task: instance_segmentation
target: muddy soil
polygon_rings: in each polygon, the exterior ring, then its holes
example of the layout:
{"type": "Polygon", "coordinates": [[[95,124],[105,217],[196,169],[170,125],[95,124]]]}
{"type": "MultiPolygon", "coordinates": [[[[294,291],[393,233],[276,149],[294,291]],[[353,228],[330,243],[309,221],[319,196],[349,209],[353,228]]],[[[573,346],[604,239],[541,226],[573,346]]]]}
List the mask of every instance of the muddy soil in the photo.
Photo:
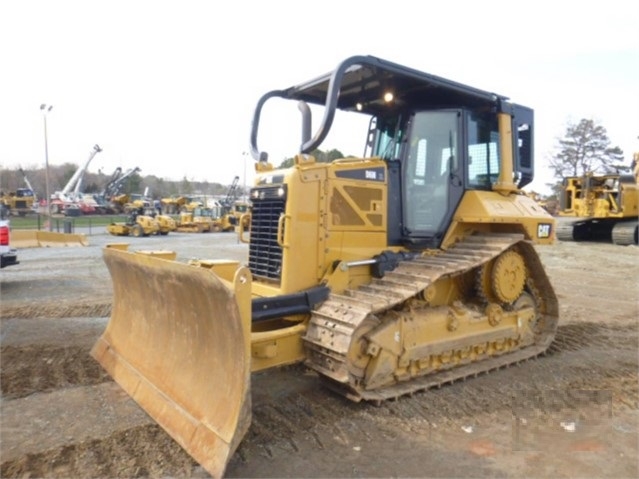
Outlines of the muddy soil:
{"type": "MultiPolygon", "coordinates": [[[[592,243],[562,243],[537,249],[559,297],[561,317],[557,337],[546,355],[506,369],[378,405],[350,402],[322,387],[315,374],[298,365],[252,375],[253,420],[248,433],[227,467],[226,477],[609,477],[638,477],[639,385],[638,378],[639,248],[592,243]]],[[[206,473],[110,379],[88,353],[108,321],[112,289],[108,272],[101,258],[102,247],[114,237],[99,234],[90,236],[88,247],[27,249],[20,250],[20,265],[3,269],[0,275],[1,298],[0,367],[1,378],[0,477],[209,477],[206,473]]],[[[246,249],[233,234],[182,234],[164,237],[131,239],[136,249],[170,249],[178,252],[178,260],[197,258],[226,258],[245,261],[246,249]]]]}

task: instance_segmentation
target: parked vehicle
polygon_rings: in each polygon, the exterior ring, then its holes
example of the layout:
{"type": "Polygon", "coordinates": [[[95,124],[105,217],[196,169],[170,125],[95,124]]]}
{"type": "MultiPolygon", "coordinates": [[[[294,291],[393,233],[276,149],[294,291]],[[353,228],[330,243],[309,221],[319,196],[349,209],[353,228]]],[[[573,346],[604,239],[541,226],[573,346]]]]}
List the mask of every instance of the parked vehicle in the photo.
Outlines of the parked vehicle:
{"type": "Polygon", "coordinates": [[[8,266],[19,264],[17,250],[11,247],[11,233],[8,208],[0,205],[0,268],[4,268],[8,266]]]}

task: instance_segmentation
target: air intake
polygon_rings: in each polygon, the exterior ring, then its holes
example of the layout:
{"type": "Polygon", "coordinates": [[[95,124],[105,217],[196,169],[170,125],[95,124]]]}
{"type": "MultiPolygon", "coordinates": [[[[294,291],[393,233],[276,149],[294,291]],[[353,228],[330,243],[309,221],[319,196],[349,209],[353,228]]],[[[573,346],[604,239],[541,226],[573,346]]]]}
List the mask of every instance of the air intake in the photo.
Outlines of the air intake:
{"type": "Polygon", "coordinates": [[[281,280],[282,257],[283,251],[277,241],[277,233],[279,217],[285,212],[286,198],[286,189],[284,184],[272,187],[262,188],[256,188],[251,191],[252,207],[250,233],[249,258],[249,267],[255,279],[281,280]]]}

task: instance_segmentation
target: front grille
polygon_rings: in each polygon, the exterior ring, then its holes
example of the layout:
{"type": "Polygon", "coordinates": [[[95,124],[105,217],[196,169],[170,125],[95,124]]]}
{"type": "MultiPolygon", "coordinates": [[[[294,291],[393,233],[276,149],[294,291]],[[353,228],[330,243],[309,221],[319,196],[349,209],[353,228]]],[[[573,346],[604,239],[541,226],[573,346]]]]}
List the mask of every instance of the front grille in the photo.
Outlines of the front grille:
{"type": "Polygon", "coordinates": [[[280,280],[281,276],[282,256],[282,249],[277,242],[277,230],[279,218],[285,212],[286,194],[281,194],[283,186],[276,187],[257,188],[252,191],[252,204],[249,253],[249,267],[254,277],[273,280],[280,280]]]}

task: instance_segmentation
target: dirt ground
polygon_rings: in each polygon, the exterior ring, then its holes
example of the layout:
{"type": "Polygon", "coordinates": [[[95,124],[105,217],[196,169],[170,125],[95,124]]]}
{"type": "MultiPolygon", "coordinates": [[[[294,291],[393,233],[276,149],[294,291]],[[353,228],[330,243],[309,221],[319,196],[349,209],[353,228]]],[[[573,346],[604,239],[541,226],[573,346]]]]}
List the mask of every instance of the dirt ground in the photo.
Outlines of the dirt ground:
{"type": "MultiPolygon", "coordinates": [[[[547,354],[525,363],[377,406],[351,403],[320,386],[316,376],[300,365],[255,374],[252,380],[253,420],[248,433],[227,467],[226,477],[514,477],[531,478],[638,477],[639,421],[638,345],[639,248],[593,243],[562,243],[537,248],[559,297],[561,314],[557,337],[547,354]]],[[[112,288],[101,254],[102,246],[114,238],[104,234],[94,234],[88,247],[28,249],[19,251],[20,264],[0,272],[1,302],[0,358],[1,374],[0,477],[205,477],[209,476],[105,374],[88,352],[108,321],[112,288]]],[[[174,249],[182,261],[192,258],[225,258],[245,260],[246,248],[230,233],[200,235],[183,233],[162,237],[131,239],[137,249],[174,249]]]]}

